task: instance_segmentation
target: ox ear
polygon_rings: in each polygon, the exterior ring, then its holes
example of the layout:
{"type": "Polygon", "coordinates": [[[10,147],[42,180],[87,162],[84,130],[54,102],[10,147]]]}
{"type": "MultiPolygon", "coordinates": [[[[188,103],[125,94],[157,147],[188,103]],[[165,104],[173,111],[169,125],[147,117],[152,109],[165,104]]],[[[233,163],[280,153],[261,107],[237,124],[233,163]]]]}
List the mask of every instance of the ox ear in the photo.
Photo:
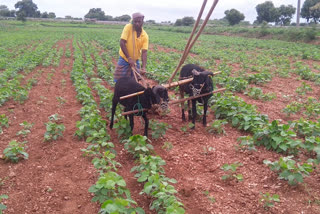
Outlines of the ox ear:
{"type": "Polygon", "coordinates": [[[203,71],[202,74],[209,76],[213,76],[213,72],[207,71],[203,71]]]}
{"type": "Polygon", "coordinates": [[[200,74],[197,70],[193,69],[192,72],[192,73],[194,76],[198,76],[200,74]]]}

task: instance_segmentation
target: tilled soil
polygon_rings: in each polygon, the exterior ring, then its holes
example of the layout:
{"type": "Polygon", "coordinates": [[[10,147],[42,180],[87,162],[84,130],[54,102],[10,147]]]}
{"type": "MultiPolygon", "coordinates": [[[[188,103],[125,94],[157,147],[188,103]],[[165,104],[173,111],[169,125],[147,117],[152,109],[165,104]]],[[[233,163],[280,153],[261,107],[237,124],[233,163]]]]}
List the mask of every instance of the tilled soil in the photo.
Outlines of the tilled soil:
{"type": "MultiPolygon", "coordinates": [[[[63,57],[59,67],[37,67],[34,72],[40,69],[44,71],[38,78],[38,83],[31,89],[28,100],[21,104],[10,101],[0,108],[0,114],[6,113],[10,120],[10,125],[0,137],[0,151],[3,151],[11,140],[28,141],[26,150],[30,158],[15,164],[0,160],[0,177],[4,183],[0,187],[0,193],[9,195],[9,199],[4,201],[8,208],[4,213],[98,213],[100,205],[91,202],[92,196],[87,189],[97,181],[98,175],[89,158],[85,158],[80,150],[88,146],[86,142],[77,139],[73,136],[76,130],[76,121],[80,120],[78,113],[82,105],[76,100],[76,93],[70,78],[70,74],[62,71],[71,71],[72,63],[65,65],[67,58],[63,57]],[[62,116],[62,122],[66,128],[62,138],[53,142],[44,142],[45,124],[49,121],[47,117],[56,113],[62,116]],[[24,138],[15,134],[23,128],[19,124],[24,121],[34,124],[30,134],[24,138]],[[52,80],[48,82],[47,74],[55,70],[52,80]],[[67,102],[63,104],[58,101],[57,97],[63,97],[67,102]]],[[[165,170],[167,177],[176,179],[178,183],[174,185],[178,192],[176,195],[185,206],[186,213],[196,214],[203,213],[320,213],[320,178],[318,168],[298,186],[289,186],[287,181],[279,180],[277,174],[271,171],[267,166],[263,164],[263,160],[277,161],[281,155],[258,146],[256,151],[242,151],[236,149],[238,136],[248,136],[248,133],[240,131],[228,124],[225,127],[226,135],[210,134],[198,120],[195,129],[184,132],[181,128],[190,122],[182,122],[180,109],[178,105],[170,105],[170,112],[166,115],[148,114],[148,118],[167,123],[172,126],[162,139],[151,140],[156,154],[166,161],[165,170]],[[232,180],[224,181],[220,178],[227,173],[220,169],[223,164],[242,163],[236,172],[243,175],[243,181],[232,180]],[[265,209],[260,201],[261,194],[268,193],[273,194],[279,194],[281,203],[276,203],[274,208],[265,209]]],[[[296,88],[302,84],[294,76],[289,78],[282,78],[274,77],[272,81],[262,86],[264,93],[277,93],[277,99],[267,102],[252,99],[242,94],[236,94],[244,99],[247,103],[256,105],[259,112],[268,115],[270,120],[280,119],[284,122],[300,118],[302,113],[288,118],[281,110],[289,103],[283,95],[294,95],[292,88],[296,88]]],[[[123,145],[119,141],[115,130],[108,130],[111,136],[117,152],[116,160],[122,164],[118,172],[125,180],[134,200],[148,213],[156,213],[148,208],[153,200],[145,195],[138,194],[143,190],[143,184],[137,182],[130,170],[136,163],[132,156],[124,150],[123,145]]],[[[132,134],[143,134],[144,125],[140,117],[135,117],[135,127],[132,134]]],[[[72,39],[58,42],[58,47],[71,48],[72,39]]],[[[319,87],[308,82],[314,89],[308,96],[316,96],[319,92],[319,87]]],[[[209,110],[207,121],[209,123],[215,119],[214,111],[209,110]]],[[[307,157],[300,153],[299,158],[304,161],[307,157]]],[[[147,80],[151,85],[155,85],[155,81],[147,80]]],[[[101,111],[104,118],[108,120],[105,112],[101,111]]],[[[94,92],[95,100],[99,102],[98,96],[94,92]]]]}

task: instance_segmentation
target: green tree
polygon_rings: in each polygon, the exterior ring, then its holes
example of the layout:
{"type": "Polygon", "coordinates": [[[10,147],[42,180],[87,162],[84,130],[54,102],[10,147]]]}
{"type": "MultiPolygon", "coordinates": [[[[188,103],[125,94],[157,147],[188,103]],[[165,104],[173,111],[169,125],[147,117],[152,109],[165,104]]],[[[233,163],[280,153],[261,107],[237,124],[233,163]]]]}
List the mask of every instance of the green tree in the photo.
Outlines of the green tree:
{"type": "Polygon", "coordinates": [[[57,17],[56,16],[54,12],[49,12],[48,17],[49,18],[53,19],[57,17]]]}
{"type": "Polygon", "coordinates": [[[229,21],[227,22],[231,25],[235,25],[241,23],[239,22],[245,19],[245,18],[244,14],[240,13],[239,11],[235,9],[233,9],[225,11],[225,16],[226,14],[225,18],[229,21]]]}
{"type": "Polygon", "coordinates": [[[105,17],[105,21],[112,21],[113,19],[113,17],[109,15],[106,15],[105,17]]]}
{"type": "Polygon", "coordinates": [[[88,13],[84,16],[85,18],[94,19],[101,20],[105,20],[105,14],[104,10],[103,12],[101,8],[91,8],[88,13]]]}
{"type": "Polygon", "coordinates": [[[296,8],[291,5],[285,6],[286,5],[282,5],[278,8],[276,8],[277,14],[275,20],[276,24],[279,24],[283,26],[286,25],[290,25],[291,20],[294,14],[295,14],[296,8]]]}
{"type": "Polygon", "coordinates": [[[0,5],[0,16],[7,17],[15,17],[15,10],[11,10],[10,12],[9,8],[5,5],[0,5]]]}
{"type": "Polygon", "coordinates": [[[313,20],[316,24],[319,20],[320,16],[320,0],[305,0],[305,1],[302,7],[301,12],[301,17],[307,19],[308,24],[310,20],[313,20]]]}
{"type": "Polygon", "coordinates": [[[41,13],[38,9],[35,13],[34,17],[36,18],[40,18],[41,17],[41,13]]]}
{"type": "Polygon", "coordinates": [[[115,17],[114,20],[117,21],[121,21],[126,22],[130,21],[131,17],[130,15],[121,15],[123,16],[115,17]]]}
{"type": "Polygon", "coordinates": [[[48,14],[49,13],[45,12],[41,14],[41,18],[48,18],[48,14]]]}
{"type": "Polygon", "coordinates": [[[256,6],[256,10],[258,15],[257,17],[257,21],[258,23],[262,23],[263,21],[270,22],[275,22],[276,17],[277,15],[277,11],[272,1],[267,1],[265,2],[256,6]]]}
{"type": "Polygon", "coordinates": [[[19,10],[16,12],[18,20],[25,20],[25,17],[36,17],[36,13],[38,8],[36,4],[31,0],[20,0],[22,1],[18,1],[15,5],[15,8],[19,10]]]}
{"type": "Polygon", "coordinates": [[[147,20],[146,23],[152,24],[156,24],[156,21],[154,20],[147,20]]]}
{"type": "Polygon", "coordinates": [[[175,26],[182,26],[182,19],[177,19],[174,25],[175,26]]]}
{"type": "Polygon", "coordinates": [[[192,26],[195,22],[195,21],[193,17],[186,17],[182,18],[182,25],[185,26],[192,26]]]}

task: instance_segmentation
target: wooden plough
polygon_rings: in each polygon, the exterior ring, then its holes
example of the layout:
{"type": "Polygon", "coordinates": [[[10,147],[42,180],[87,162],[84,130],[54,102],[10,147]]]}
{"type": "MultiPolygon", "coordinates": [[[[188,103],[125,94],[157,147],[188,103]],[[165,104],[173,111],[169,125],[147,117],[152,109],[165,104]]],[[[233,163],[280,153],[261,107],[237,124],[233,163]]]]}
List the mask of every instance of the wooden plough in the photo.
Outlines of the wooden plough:
{"type": "MultiPolygon", "coordinates": [[[[192,47],[202,32],[209,19],[219,0],[215,0],[201,26],[194,39],[193,38],[194,35],[199,24],[204,10],[207,2],[207,0],[204,0],[200,11],[198,17],[188,41],[183,54],[177,67],[169,79],[167,84],[161,85],[167,88],[170,88],[178,86],[192,82],[193,78],[190,78],[173,82],[172,81],[177,72],[180,68],[184,62],[188,55],[192,47]]],[[[190,100],[216,93],[226,90],[225,88],[221,88],[211,92],[178,100],[168,103],[171,104],[175,104],[189,100],[190,100]]],[[[144,79],[139,72],[137,72],[135,68],[132,68],[134,76],[137,82],[138,82],[138,75],[142,81],[144,87],[148,86],[145,81],[144,79]]],[[[144,91],[140,91],[142,92],[139,92],[120,97],[120,100],[126,99],[132,97],[140,95],[144,93],[144,91]]],[[[142,109],[138,110],[129,111],[122,113],[122,115],[127,115],[141,112],[142,111],[146,111],[149,109],[142,109]]],[[[222,73],[220,72],[216,72],[212,74],[215,75],[222,73]]]]}

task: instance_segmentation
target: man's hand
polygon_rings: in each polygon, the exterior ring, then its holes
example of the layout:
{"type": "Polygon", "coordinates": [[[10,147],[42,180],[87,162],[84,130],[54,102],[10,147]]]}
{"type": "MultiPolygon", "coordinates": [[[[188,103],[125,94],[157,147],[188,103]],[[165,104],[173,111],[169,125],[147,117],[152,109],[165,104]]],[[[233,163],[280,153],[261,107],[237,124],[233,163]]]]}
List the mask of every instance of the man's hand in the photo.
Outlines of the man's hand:
{"type": "Polygon", "coordinates": [[[128,57],[128,62],[130,66],[131,67],[135,67],[135,63],[133,59],[130,57],[128,57]]]}
{"type": "Polygon", "coordinates": [[[145,75],[146,73],[146,72],[145,68],[141,68],[140,73],[141,75],[145,75]]]}

